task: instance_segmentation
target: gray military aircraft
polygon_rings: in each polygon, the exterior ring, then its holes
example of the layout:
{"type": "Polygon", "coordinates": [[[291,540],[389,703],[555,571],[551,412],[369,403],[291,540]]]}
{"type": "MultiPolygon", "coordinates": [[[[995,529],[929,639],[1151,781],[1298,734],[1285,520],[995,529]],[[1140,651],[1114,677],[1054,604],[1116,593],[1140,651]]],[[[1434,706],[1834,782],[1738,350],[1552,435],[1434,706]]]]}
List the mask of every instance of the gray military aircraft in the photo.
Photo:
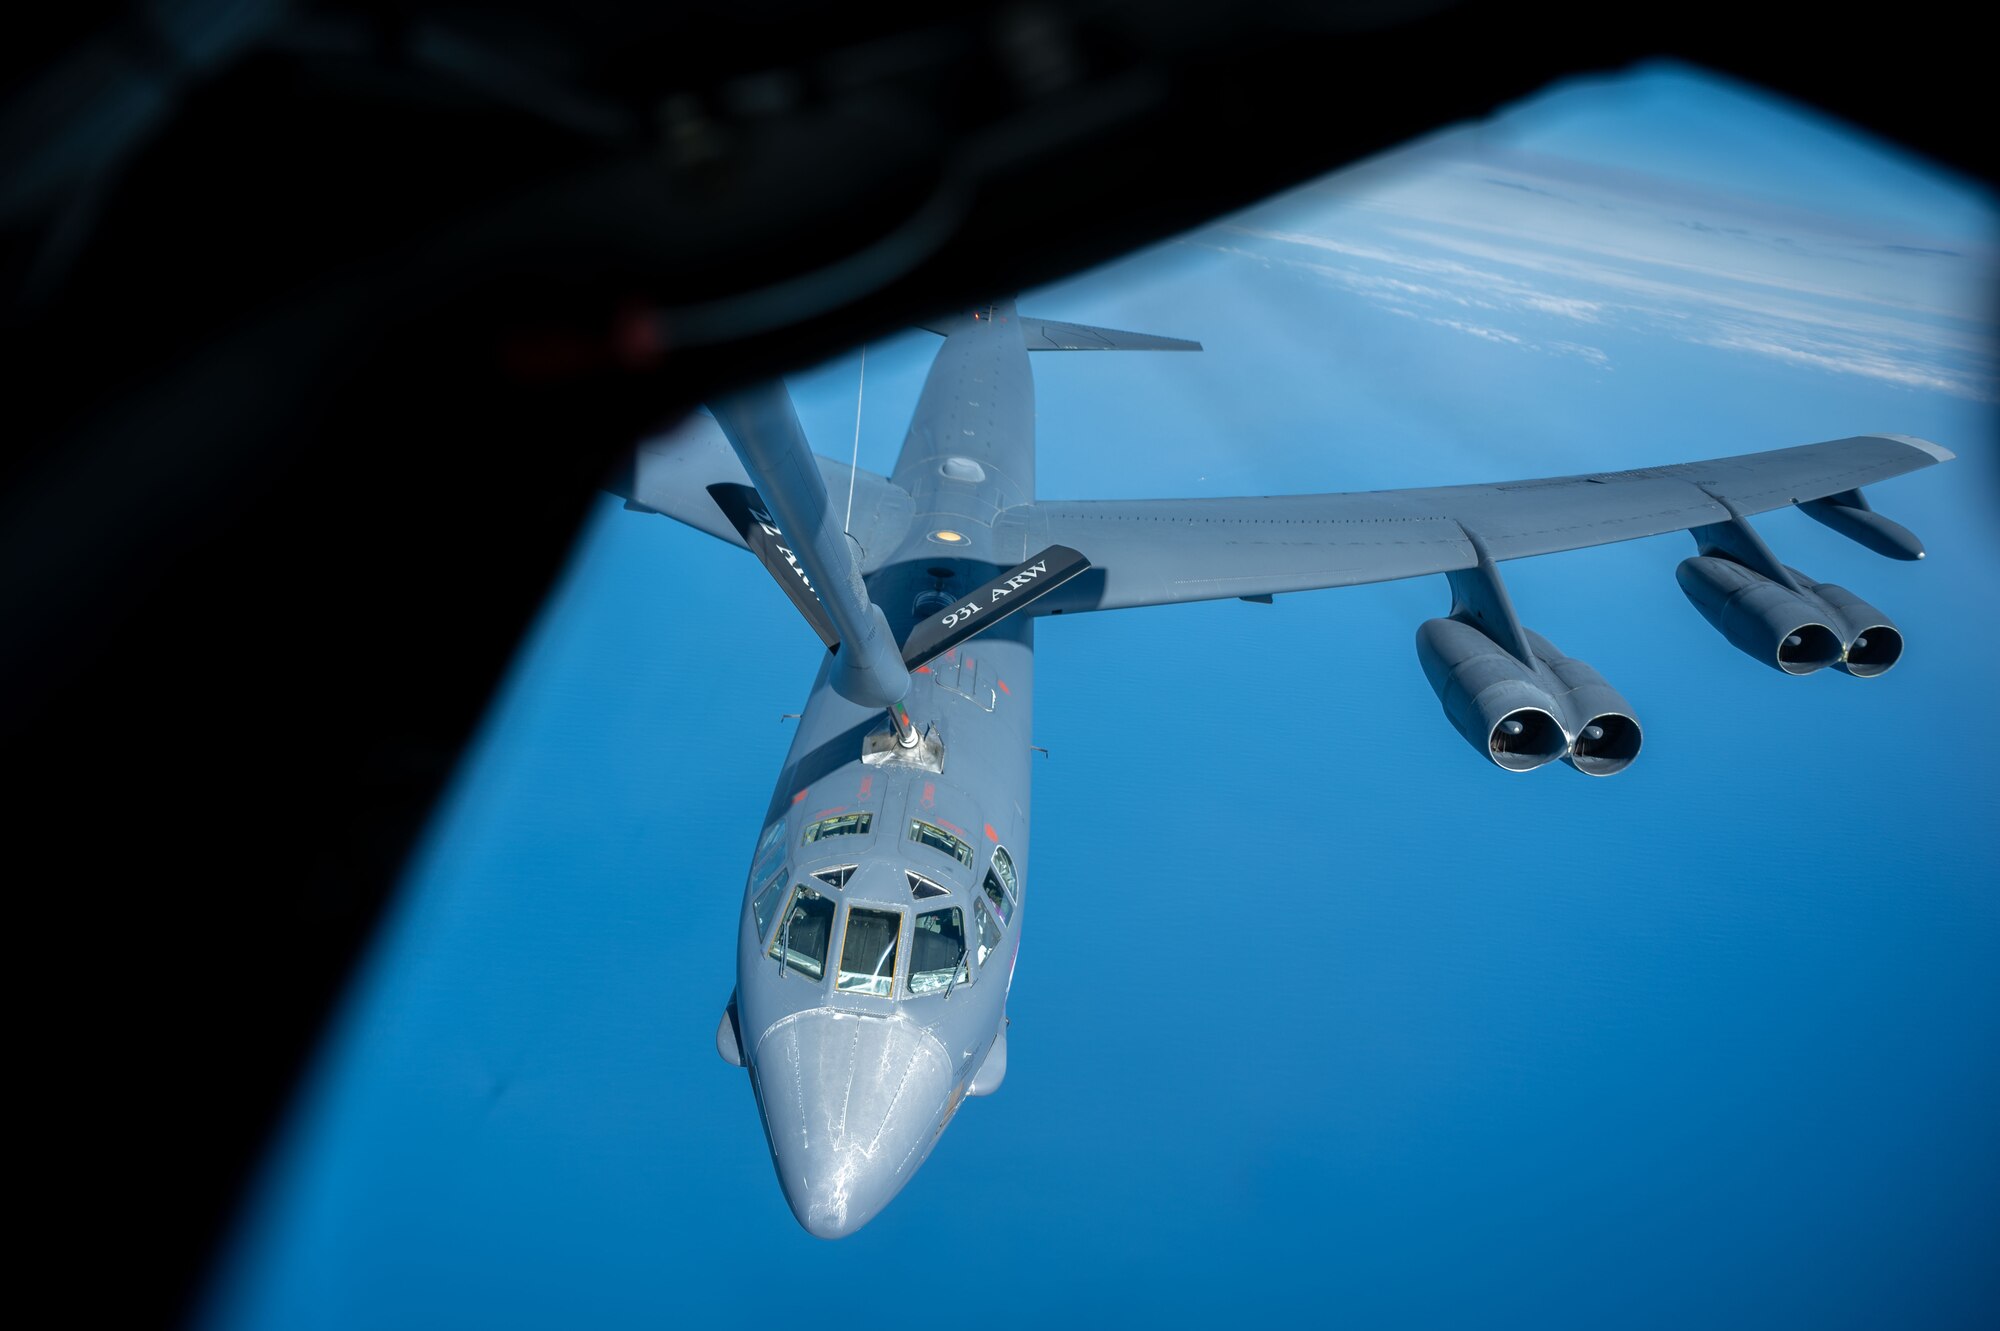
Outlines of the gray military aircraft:
{"type": "Polygon", "coordinates": [[[1031,350],[1200,350],[1195,342],[1023,317],[1006,301],[931,324],[943,338],[891,477],[814,455],[781,384],[742,391],[640,450],[614,488],[633,510],[663,514],[755,552],[828,649],[773,794],[745,888],[735,987],[715,1035],[723,1059],[748,1069],[780,1183],[801,1225],[825,1239],[846,1236],[874,1217],[915,1174],[966,1097],[991,1094],[1007,1073],[1006,1004],[1027,905],[1034,619],[1043,615],[1289,593],[1438,574],[1450,582],[1451,610],[1417,630],[1417,656],[1452,725],[1496,766],[1519,773],[1560,760],[1593,777],[1621,772],[1641,751],[1636,713],[1599,673],[1520,624],[1497,569],[1501,561],[1686,530],[1698,549],[1676,572],[1689,600],[1737,648],[1787,675],[1833,667],[1862,678],[1890,670],[1904,648],[1900,630],[1857,596],[1783,565],[1746,520],[1788,504],[1889,558],[1921,559],[1918,539],[1870,507],[1861,488],[1954,456],[1922,439],[1875,434],[1676,466],[1502,483],[1359,493],[1213,499],[1053,502],[1036,498],[1031,350]]]}

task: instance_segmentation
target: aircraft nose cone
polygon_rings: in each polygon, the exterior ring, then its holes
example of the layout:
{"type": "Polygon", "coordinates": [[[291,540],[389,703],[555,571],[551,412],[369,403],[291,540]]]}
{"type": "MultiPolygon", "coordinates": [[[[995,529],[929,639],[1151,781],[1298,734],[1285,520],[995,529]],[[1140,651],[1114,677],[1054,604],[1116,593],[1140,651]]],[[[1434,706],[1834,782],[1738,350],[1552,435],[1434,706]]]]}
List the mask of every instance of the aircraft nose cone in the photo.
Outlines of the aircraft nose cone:
{"type": "Polygon", "coordinates": [[[801,1225],[817,1237],[832,1239],[852,1233],[876,1215],[901,1190],[930,1150],[952,1088],[952,1061],[936,1037],[902,1017],[881,1018],[818,1010],[787,1017],[770,1028],[759,1041],[756,1065],[765,1124],[777,1172],[790,1205],[801,1225]]]}

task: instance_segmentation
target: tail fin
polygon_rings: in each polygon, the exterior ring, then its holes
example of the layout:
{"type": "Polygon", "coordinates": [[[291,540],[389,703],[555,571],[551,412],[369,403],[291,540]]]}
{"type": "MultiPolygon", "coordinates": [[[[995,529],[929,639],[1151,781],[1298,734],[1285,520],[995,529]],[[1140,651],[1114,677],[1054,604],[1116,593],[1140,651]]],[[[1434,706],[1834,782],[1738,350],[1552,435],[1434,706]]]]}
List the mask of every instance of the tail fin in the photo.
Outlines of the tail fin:
{"type": "MultiPolygon", "coordinates": [[[[1106,351],[1111,350],[1200,351],[1201,343],[1189,340],[1016,315],[1029,351],[1106,351]]],[[[923,326],[929,331],[948,336],[956,332],[976,327],[981,320],[993,316],[993,311],[981,311],[926,322],[923,326]]]]}

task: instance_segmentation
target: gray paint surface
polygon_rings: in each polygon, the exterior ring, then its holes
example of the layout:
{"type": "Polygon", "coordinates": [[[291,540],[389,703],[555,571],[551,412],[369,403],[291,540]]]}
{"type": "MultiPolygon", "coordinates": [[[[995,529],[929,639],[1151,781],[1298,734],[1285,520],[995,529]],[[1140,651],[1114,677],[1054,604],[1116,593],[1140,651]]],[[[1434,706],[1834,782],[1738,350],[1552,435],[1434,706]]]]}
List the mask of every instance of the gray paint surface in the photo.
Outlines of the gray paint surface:
{"type": "MultiPolygon", "coordinates": [[[[740,921],[737,989],[717,1043],[748,1066],[780,1183],[801,1225],[822,1238],[850,1234],[878,1213],[914,1175],[967,1095],[992,1091],[1005,1071],[1005,1009],[1033,877],[1029,820],[1034,617],[1044,614],[1275,594],[1476,570],[1502,599],[1493,562],[1672,532],[1732,526],[1752,514],[1850,492],[1952,457],[1936,444],[1877,434],[1696,463],[1538,480],[1348,494],[1077,503],[1036,499],[1032,349],[1189,349],[1194,344],[1020,318],[1007,301],[939,325],[945,334],[889,479],[819,457],[817,482],[836,506],[853,484],[853,566],[899,642],[942,596],[960,595],[1052,543],[1075,547],[1094,567],[911,676],[906,708],[934,744],[906,754],[881,744],[887,718],[832,688],[838,654],[824,660],[773,792],[740,921]],[[896,911],[900,922],[888,995],[843,990],[837,974],[853,910],[896,911]],[[961,980],[920,994],[909,985],[917,916],[958,909],[969,949],[961,980]],[[781,964],[771,951],[786,935],[784,896],[804,886],[834,902],[824,970],[817,978],[781,964]],[[976,955],[984,882],[1002,850],[1016,870],[1010,920],[989,956],[976,955]],[[970,848],[970,863],[909,838],[916,822],[940,827],[970,848]],[[857,812],[871,815],[868,831],[806,842],[807,828],[857,812]],[[752,903],[777,875],[778,902],[760,925],[752,903]],[[838,888],[814,875],[852,868],[838,888]],[[911,874],[933,885],[919,900],[911,874]]],[[[1559,755],[1588,771],[1584,713],[1624,708],[1602,679],[1602,707],[1546,706],[1561,726],[1558,749],[1532,763],[1504,761],[1503,726],[1574,663],[1532,635],[1496,633],[1468,603],[1452,619],[1495,656],[1480,692],[1446,700],[1451,721],[1500,765],[1519,771],[1559,755]]],[[[714,421],[702,416],[642,448],[619,490],[630,506],[663,514],[741,545],[705,488],[750,480],[714,421]]]]}

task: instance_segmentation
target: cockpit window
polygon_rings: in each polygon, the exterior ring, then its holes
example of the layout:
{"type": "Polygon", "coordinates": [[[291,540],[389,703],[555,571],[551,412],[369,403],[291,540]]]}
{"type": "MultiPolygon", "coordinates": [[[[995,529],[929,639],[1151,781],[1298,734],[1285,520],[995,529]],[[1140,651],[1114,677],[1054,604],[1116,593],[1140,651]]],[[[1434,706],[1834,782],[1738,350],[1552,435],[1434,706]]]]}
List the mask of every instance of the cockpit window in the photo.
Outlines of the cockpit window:
{"type": "Polygon", "coordinates": [[[756,883],[764,881],[777,867],[783,856],[782,843],[785,827],[782,819],[770,827],[762,836],[755,853],[749,882],[756,883]]]}
{"type": "Polygon", "coordinates": [[[977,960],[982,967],[1002,939],[1002,926],[996,922],[983,901],[975,900],[975,914],[978,932],[977,960]]]}
{"type": "Polygon", "coordinates": [[[967,958],[962,912],[957,906],[919,914],[916,918],[913,933],[912,959],[908,990],[913,996],[949,990],[955,979],[961,983],[966,977],[965,965],[967,958]]]}
{"type": "Polygon", "coordinates": [[[1010,901],[1017,900],[1019,887],[1017,874],[1011,857],[1004,847],[995,846],[991,862],[991,869],[999,878],[1010,901]]]}
{"type": "Polygon", "coordinates": [[[849,911],[840,965],[835,984],[836,991],[888,997],[892,994],[902,916],[900,912],[853,907],[849,911]]]}
{"type": "Polygon", "coordinates": [[[815,980],[823,978],[835,910],[834,902],[809,886],[799,884],[795,889],[768,953],[771,958],[783,958],[785,965],[815,980]]]}
{"type": "Polygon", "coordinates": [[[951,856],[969,868],[973,862],[973,851],[969,844],[939,827],[920,820],[912,820],[909,833],[909,840],[931,847],[951,856]]]}
{"type": "Polygon", "coordinates": [[[948,895],[950,890],[912,871],[905,870],[912,897],[918,900],[948,895]]]}
{"type": "Polygon", "coordinates": [[[983,880],[982,888],[985,896],[1000,919],[1002,927],[1011,922],[1012,906],[1011,896],[1003,888],[994,870],[990,867],[983,880]]]}
{"type": "Polygon", "coordinates": [[[779,893],[784,884],[785,876],[781,869],[757,893],[752,902],[752,906],[758,938],[763,939],[766,935],[767,927],[774,915],[779,893]]]}
{"type": "Polygon", "coordinates": [[[838,815],[823,819],[806,827],[801,844],[810,844],[829,837],[853,834],[866,834],[872,829],[872,812],[857,812],[838,815]]]}

